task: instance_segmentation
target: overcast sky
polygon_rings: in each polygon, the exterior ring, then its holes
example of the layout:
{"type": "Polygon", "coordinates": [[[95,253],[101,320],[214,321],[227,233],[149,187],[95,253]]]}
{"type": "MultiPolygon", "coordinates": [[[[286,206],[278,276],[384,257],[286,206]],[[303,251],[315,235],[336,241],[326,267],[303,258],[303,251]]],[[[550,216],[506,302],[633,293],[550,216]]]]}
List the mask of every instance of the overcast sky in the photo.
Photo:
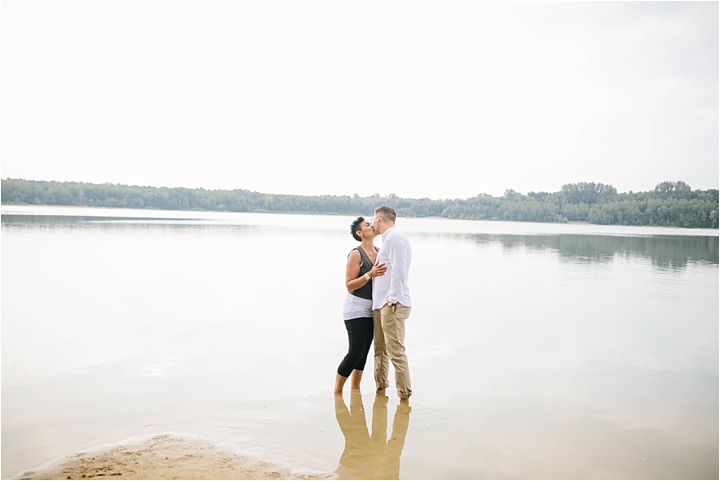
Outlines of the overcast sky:
{"type": "Polygon", "coordinates": [[[169,1],[1,2],[1,177],[10,178],[254,190],[268,193],[353,195],[394,194],[404,197],[465,198],[484,193],[499,196],[506,190],[555,192],[565,183],[598,182],[614,185],[620,192],[652,190],[661,180],[685,181],[695,189],[719,188],[718,2],[615,2],[297,1],[261,1],[179,2],[169,1]]]}

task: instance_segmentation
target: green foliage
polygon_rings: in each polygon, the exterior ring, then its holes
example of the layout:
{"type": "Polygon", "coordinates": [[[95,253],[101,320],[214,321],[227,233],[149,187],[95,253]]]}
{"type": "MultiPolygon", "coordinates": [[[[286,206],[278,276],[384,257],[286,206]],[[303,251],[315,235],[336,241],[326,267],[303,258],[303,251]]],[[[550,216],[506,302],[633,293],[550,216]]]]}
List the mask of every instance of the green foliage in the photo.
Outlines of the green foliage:
{"type": "Polygon", "coordinates": [[[566,202],[572,204],[581,204],[579,203],[593,204],[609,202],[615,199],[617,195],[617,190],[613,187],[608,185],[583,182],[576,184],[567,184],[562,186],[561,194],[566,202]]]}
{"type": "Polygon", "coordinates": [[[662,182],[649,192],[619,193],[613,186],[588,182],[563,185],[559,193],[531,192],[525,195],[508,188],[501,198],[483,194],[467,199],[437,200],[427,198],[405,199],[392,194],[384,198],[376,194],[368,197],[352,196],[319,196],[273,195],[244,190],[217,190],[131,186],[115,184],[96,184],[72,182],[30,181],[19,179],[2,179],[2,204],[26,204],[164,209],[169,210],[191,210],[243,212],[270,212],[355,215],[370,215],[376,207],[385,204],[393,206],[401,217],[440,217],[462,219],[521,221],[534,222],[587,222],[597,224],[667,226],[694,228],[718,228],[718,189],[693,191],[685,182],[662,182]]]}

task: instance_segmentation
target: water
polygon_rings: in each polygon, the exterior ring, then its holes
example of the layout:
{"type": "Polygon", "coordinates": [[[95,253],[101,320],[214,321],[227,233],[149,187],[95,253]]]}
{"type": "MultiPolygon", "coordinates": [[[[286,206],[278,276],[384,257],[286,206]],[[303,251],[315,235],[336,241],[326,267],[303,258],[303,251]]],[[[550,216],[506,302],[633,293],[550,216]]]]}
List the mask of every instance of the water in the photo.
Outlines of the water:
{"type": "Polygon", "coordinates": [[[718,478],[718,231],[416,219],[399,219],[414,246],[410,283],[414,303],[406,338],[413,382],[412,412],[404,418],[392,388],[388,405],[376,404],[371,369],[363,382],[362,395],[337,404],[331,393],[335,370],[347,347],[342,315],[345,257],[356,244],[348,232],[352,217],[2,206],[2,478],[7,478],[74,452],[156,433],[177,433],[208,439],[253,455],[343,476],[362,460],[383,458],[382,475],[411,479],[718,478]],[[393,442],[368,443],[386,437],[393,442]]]}

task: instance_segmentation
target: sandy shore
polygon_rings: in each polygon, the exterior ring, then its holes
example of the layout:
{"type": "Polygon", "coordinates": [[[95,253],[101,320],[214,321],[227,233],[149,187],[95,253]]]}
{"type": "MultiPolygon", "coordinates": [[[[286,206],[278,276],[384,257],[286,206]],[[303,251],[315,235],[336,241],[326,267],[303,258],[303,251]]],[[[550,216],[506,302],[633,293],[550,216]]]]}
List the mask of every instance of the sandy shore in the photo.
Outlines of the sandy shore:
{"type": "Polygon", "coordinates": [[[136,443],[120,444],[109,448],[78,452],[38,469],[30,470],[20,473],[18,479],[56,479],[60,480],[73,479],[333,479],[332,474],[274,464],[234,453],[205,440],[198,440],[175,435],[163,434],[136,443]]]}

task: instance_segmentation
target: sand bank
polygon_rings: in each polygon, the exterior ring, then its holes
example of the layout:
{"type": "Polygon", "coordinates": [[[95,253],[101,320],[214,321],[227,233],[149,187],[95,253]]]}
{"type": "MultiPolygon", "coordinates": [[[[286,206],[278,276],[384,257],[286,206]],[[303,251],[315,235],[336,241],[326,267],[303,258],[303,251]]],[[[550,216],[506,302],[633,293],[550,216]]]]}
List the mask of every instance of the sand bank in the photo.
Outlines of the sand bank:
{"type": "Polygon", "coordinates": [[[178,479],[330,479],[334,477],[331,473],[325,473],[306,469],[290,467],[231,452],[209,441],[178,435],[162,434],[137,442],[123,443],[106,448],[75,453],[38,469],[23,471],[17,478],[22,479],[178,479]]]}

